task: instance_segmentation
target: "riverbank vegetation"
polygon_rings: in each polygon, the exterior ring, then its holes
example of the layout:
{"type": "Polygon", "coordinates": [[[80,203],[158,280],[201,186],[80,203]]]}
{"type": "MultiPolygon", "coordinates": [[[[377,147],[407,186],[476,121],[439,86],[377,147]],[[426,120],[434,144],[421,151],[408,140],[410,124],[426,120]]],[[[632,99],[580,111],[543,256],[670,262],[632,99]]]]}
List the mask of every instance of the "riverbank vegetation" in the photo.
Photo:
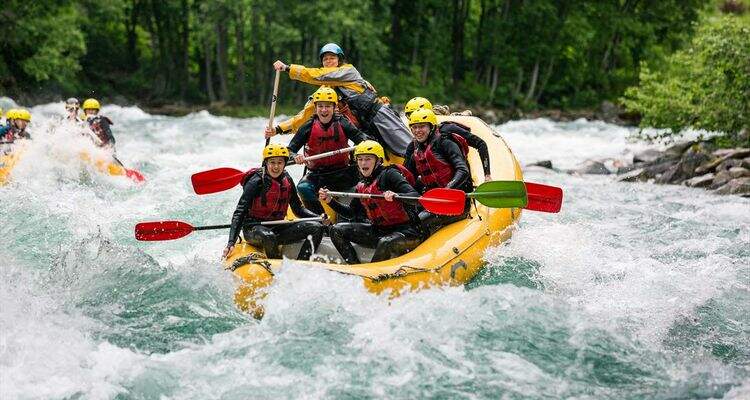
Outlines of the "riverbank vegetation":
{"type": "MultiPolygon", "coordinates": [[[[723,123],[734,107],[718,90],[702,97],[706,107],[660,101],[658,93],[670,96],[698,91],[714,77],[696,58],[714,60],[713,52],[744,43],[722,38],[747,28],[747,0],[665,0],[651,3],[639,0],[532,0],[431,0],[420,2],[404,0],[277,1],[255,0],[114,0],[100,3],[92,0],[40,0],[32,2],[10,1],[4,4],[0,29],[0,83],[3,93],[24,103],[57,100],[70,96],[96,96],[108,102],[133,103],[146,107],[182,111],[203,107],[234,115],[261,114],[270,97],[273,60],[317,66],[319,46],[330,41],[341,43],[349,59],[380,92],[399,104],[418,94],[438,102],[487,109],[521,110],[597,108],[603,101],[618,102],[624,95],[629,109],[644,116],[644,123],[676,129],[685,126],[732,130],[745,122],[723,123]],[[697,124],[688,124],[692,114],[708,108],[708,99],[723,102],[723,108],[697,124]],[[671,87],[690,77],[690,88],[671,87]],[[745,14],[738,17],[717,17],[729,13],[745,14]],[[725,19],[738,21],[724,27],[725,19]],[[640,89],[625,90],[642,82],[640,89]],[[679,108],[670,116],[672,106],[679,108]]],[[[300,106],[313,89],[282,78],[280,102],[291,110],[300,106]]],[[[736,104],[743,89],[722,82],[736,104]]],[[[741,75],[744,63],[731,69],[741,75]]]]}

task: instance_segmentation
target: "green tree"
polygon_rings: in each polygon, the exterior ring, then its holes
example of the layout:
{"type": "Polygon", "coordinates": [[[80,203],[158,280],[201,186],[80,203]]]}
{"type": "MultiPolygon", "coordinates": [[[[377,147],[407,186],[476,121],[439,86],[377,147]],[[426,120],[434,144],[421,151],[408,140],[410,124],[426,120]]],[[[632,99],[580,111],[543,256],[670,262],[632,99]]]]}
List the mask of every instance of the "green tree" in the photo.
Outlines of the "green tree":
{"type": "Polygon", "coordinates": [[[642,69],[639,86],[627,89],[623,101],[627,108],[644,116],[640,125],[668,129],[664,132],[645,137],[652,139],[679,134],[686,128],[701,129],[724,132],[730,136],[744,128],[750,127],[750,39],[750,25],[747,18],[732,16],[711,18],[701,24],[689,46],[669,57],[666,66],[660,70],[652,70],[646,64],[642,69]]]}

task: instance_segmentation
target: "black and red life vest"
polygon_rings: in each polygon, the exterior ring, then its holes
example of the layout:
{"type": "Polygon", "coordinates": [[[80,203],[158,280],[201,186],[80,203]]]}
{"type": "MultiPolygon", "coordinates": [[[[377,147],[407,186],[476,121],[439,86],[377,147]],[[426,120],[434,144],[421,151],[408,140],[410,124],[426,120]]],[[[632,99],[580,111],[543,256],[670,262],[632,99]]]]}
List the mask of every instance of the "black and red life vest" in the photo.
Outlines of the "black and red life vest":
{"type": "Polygon", "coordinates": [[[96,135],[100,142],[100,146],[104,146],[108,145],[111,140],[109,134],[102,126],[102,121],[103,119],[107,121],[109,125],[113,125],[112,121],[108,117],[104,116],[97,115],[89,120],[90,130],[96,135]]]}
{"type": "MultiPolygon", "coordinates": [[[[421,178],[421,182],[428,188],[442,187],[446,187],[455,174],[455,170],[452,164],[437,157],[432,148],[439,140],[448,139],[447,135],[443,136],[441,133],[436,133],[427,146],[424,151],[420,150],[418,145],[415,145],[413,157],[418,174],[421,178]]],[[[462,136],[455,134],[451,134],[449,138],[458,144],[465,158],[468,151],[468,144],[462,136]]]]}
{"type": "MultiPolygon", "coordinates": [[[[287,209],[289,205],[292,186],[292,182],[287,172],[283,172],[281,180],[275,179],[268,176],[271,182],[270,186],[266,191],[263,183],[261,189],[261,194],[254,199],[249,211],[250,217],[257,220],[267,221],[284,219],[287,214],[287,209]]],[[[246,172],[241,181],[243,186],[255,173],[263,173],[262,168],[254,168],[246,172]]]]}
{"type": "MultiPolygon", "coordinates": [[[[410,218],[403,204],[399,201],[387,201],[383,198],[372,198],[368,199],[360,199],[368,218],[375,226],[382,227],[390,227],[410,222],[410,218]]],[[[385,193],[378,187],[379,178],[375,178],[369,185],[363,182],[359,182],[356,187],[356,193],[375,194],[381,195],[385,193]]]]}
{"type": "MultiPolygon", "coordinates": [[[[348,140],[339,121],[334,119],[325,130],[318,118],[314,118],[310,135],[307,142],[304,152],[305,156],[311,156],[348,147],[348,140]]],[[[309,162],[307,167],[311,170],[322,169],[336,169],[343,168],[349,165],[351,156],[347,153],[342,153],[336,155],[309,162]]]]}

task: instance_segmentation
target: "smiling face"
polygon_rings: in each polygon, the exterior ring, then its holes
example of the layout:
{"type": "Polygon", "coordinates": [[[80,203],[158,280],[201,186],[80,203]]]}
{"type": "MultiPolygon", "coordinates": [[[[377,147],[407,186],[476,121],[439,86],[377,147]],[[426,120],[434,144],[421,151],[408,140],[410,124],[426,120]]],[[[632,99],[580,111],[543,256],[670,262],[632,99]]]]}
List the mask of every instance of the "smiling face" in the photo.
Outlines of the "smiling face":
{"type": "Polygon", "coordinates": [[[285,157],[271,157],[266,160],[266,172],[273,178],[278,178],[283,172],[287,161],[285,157]]]}
{"type": "Polygon", "coordinates": [[[28,123],[26,120],[18,119],[14,119],[13,122],[17,129],[22,130],[23,130],[27,127],[28,123]]]}
{"type": "Polygon", "coordinates": [[[339,59],[338,55],[335,54],[330,52],[327,52],[323,54],[321,62],[322,62],[323,67],[329,68],[333,67],[337,67],[339,64],[339,59]]]}
{"type": "Polygon", "coordinates": [[[410,128],[416,140],[421,143],[425,142],[430,133],[432,126],[430,123],[419,123],[410,125],[410,128]]]}
{"type": "Polygon", "coordinates": [[[361,154],[357,155],[356,159],[359,171],[365,177],[369,177],[373,172],[377,164],[378,159],[375,155],[367,154],[361,154]]]}
{"type": "Polygon", "coordinates": [[[335,104],[331,102],[318,101],[315,105],[316,114],[322,123],[328,123],[332,119],[334,112],[335,104]]]}

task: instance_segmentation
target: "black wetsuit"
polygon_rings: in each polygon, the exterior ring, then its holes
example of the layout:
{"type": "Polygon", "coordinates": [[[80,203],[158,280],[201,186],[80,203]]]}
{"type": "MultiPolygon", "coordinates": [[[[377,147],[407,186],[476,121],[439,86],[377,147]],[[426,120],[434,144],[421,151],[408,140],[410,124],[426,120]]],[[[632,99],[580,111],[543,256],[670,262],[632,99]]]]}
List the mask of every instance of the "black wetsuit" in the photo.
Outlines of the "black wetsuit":
{"type": "MultiPolygon", "coordinates": [[[[323,209],[318,200],[318,189],[324,187],[336,191],[349,191],[357,182],[358,174],[354,163],[346,167],[335,169],[321,169],[309,170],[299,183],[298,188],[304,206],[316,213],[322,213],[323,209]]],[[[357,144],[365,140],[371,140],[368,136],[353,125],[344,117],[335,113],[330,122],[322,125],[324,129],[328,129],[332,123],[339,122],[347,139],[357,144]]],[[[297,153],[308,143],[314,121],[318,116],[314,116],[300,127],[291,140],[288,147],[292,153],[297,153]]]]}
{"type": "MultiPolygon", "coordinates": [[[[278,245],[291,244],[305,239],[310,235],[313,241],[312,246],[308,239],[304,242],[297,259],[309,259],[314,247],[317,248],[323,237],[323,225],[316,221],[306,221],[289,224],[271,226],[255,225],[249,225],[258,221],[249,216],[249,211],[255,199],[267,191],[273,178],[262,172],[258,172],[250,177],[243,185],[243,193],[233,214],[228,244],[235,245],[241,228],[245,240],[254,246],[262,248],[268,258],[281,258],[281,252],[278,245]]],[[[285,176],[291,181],[291,188],[289,204],[295,215],[299,218],[315,217],[319,216],[304,207],[301,203],[291,177],[284,171],[276,180],[280,182],[285,176]]]]}
{"type": "MultiPolygon", "coordinates": [[[[334,200],[329,205],[339,215],[352,220],[352,222],[344,222],[333,225],[330,230],[330,236],[334,245],[347,263],[352,264],[361,263],[351,241],[367,248],[375,248],[371,262],[375,262],[390,259],[404,254],[418,246],[424,239],[424,234],[419,230],[415,205],[417,201],[404,201],[404,207],[411,220],[407,223],[391,227],[382,227],[375,225],[367,219],[367,214],[360,200],[354,198],[348,207],[334,200]]],[[[370,177],[361,179],[367,185],[372,183],[374,179],[378,179],[378,187],[383,193],[389,190],[404,196],[416,197],[420,195],[396,169],[378,166],[370,177]]]]}
{"type": "MultiPolygon", "coordinates": [[[[468,193],[473,191],[473,184],[469,168],[466,159],[457,143],[456,143],[446,135],[439,134],[432,131],[425,142],[421,143],[414,141],[408,146],[404,166],[408,169],[417,177],[417,188],[423,193],[432,188],[424,186],[420,181],[418,172],[413,157],[415,146],[419,146],[420,150],[424,151],[429,144],[433,143],[432,150],[435,157],[452,165],[454,170],[454,175],[445,187],[462,190],[468,193]]],[[[470,201],[468,196],[465,203],[465,212],[457,216],[436,215],[425,210],[419,212],[419,219],[423,230],[432,234],[441,227],[468,217],[470,208],[470,201]]]]}
{"type": "Polygon", "coordinates": [[[483,166],[483,171],[485,175],[490,175],[490,160],[488,147],[485,141],[478,136],[473,134],[468,130],[456,123],[449,121],[439,124],[439,131],[443,134],[456,134],[464,138],[469,146],[477,149],[483,166]]]}

